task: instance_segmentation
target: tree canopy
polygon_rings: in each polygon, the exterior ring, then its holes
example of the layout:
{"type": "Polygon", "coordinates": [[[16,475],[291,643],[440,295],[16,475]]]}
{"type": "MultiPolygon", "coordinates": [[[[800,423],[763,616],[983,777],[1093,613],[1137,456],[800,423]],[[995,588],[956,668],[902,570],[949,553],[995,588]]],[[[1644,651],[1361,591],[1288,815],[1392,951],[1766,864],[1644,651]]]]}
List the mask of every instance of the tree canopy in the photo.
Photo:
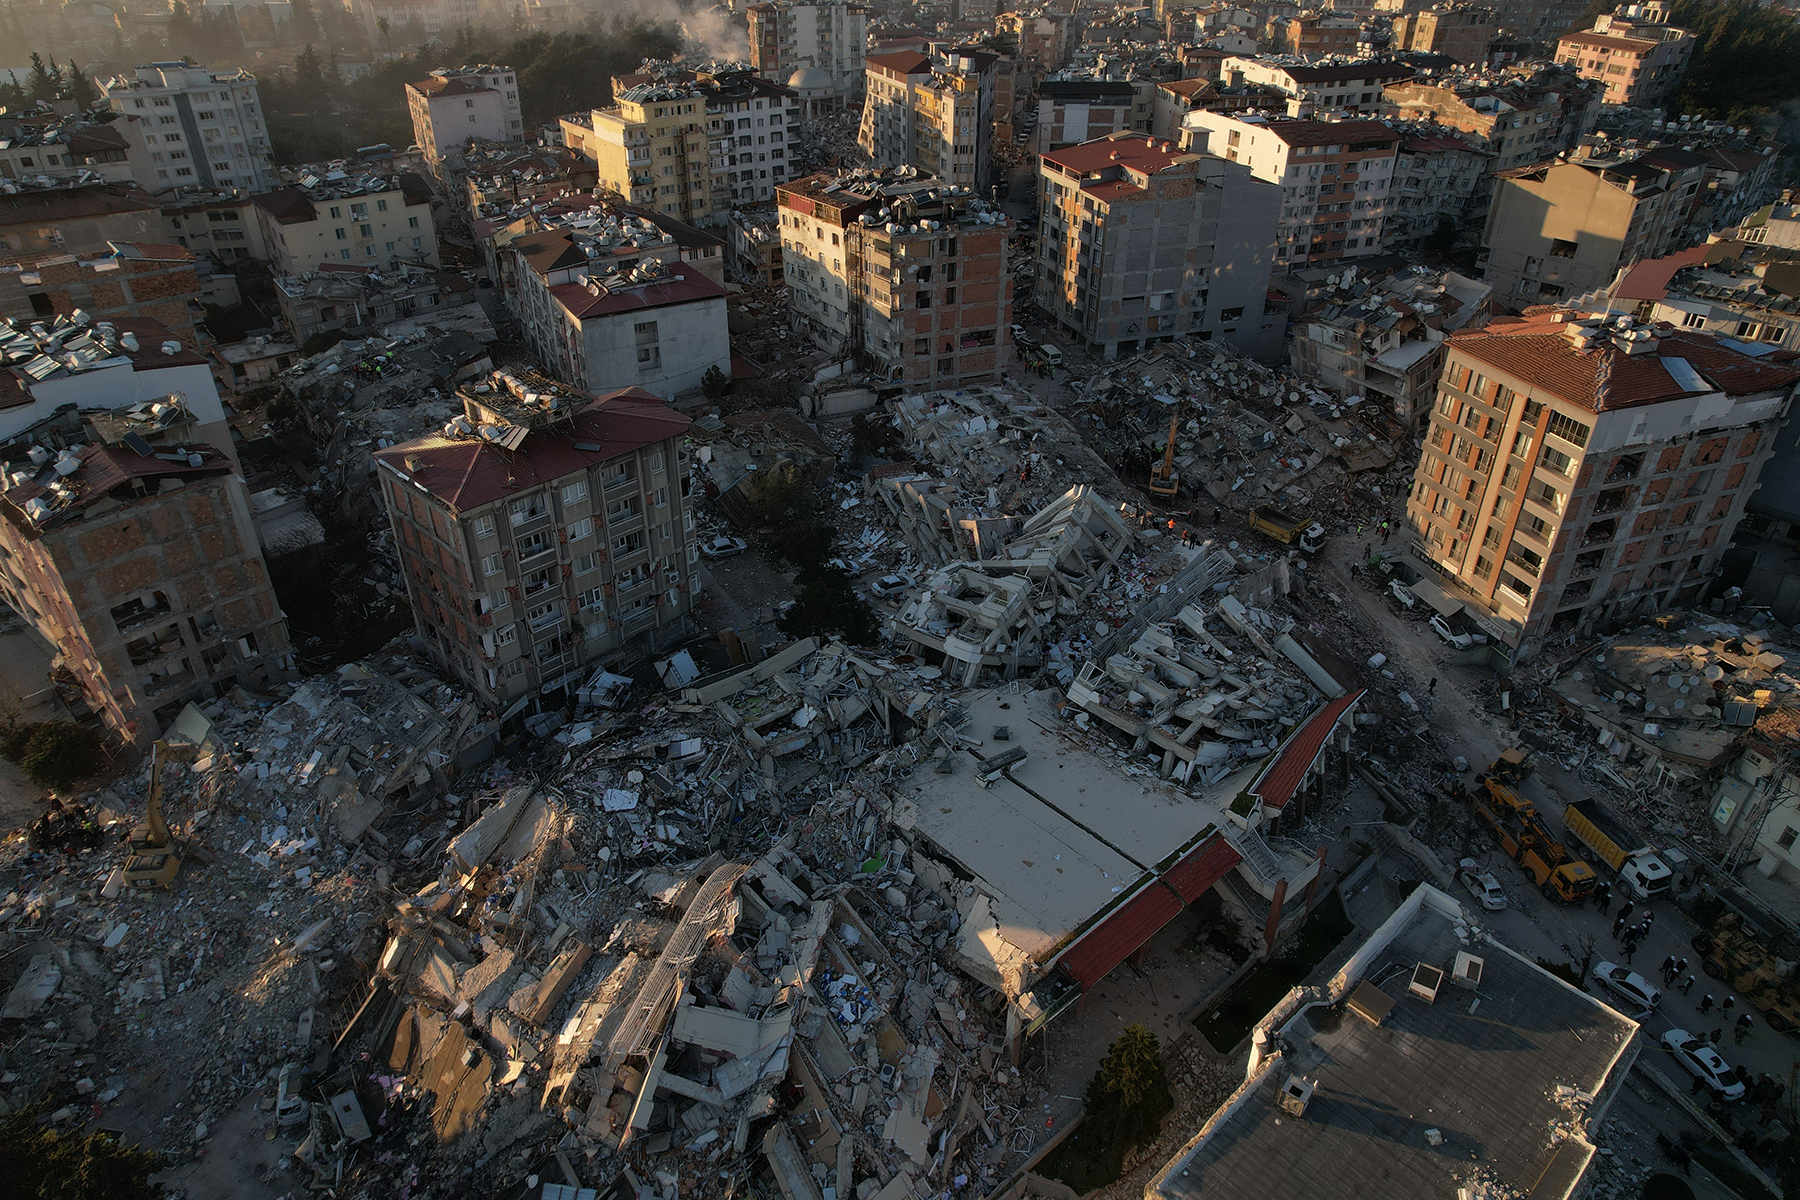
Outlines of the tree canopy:
{"type": "MultiPolygon", "coordinates": [[[[1667,110],[1673,116],[1690,114],[1748,125],[1800,95],[1800,25],[1780,8],[1763,8],[1754,0],[1673,0],[1669,23],[1692,32],[1697,43],[1683,79],[1667,110]]],[[[1589,30],[1598,16],[1618,8],[1618,0],[1592,0],[1569,31],[1589,30]]]]}

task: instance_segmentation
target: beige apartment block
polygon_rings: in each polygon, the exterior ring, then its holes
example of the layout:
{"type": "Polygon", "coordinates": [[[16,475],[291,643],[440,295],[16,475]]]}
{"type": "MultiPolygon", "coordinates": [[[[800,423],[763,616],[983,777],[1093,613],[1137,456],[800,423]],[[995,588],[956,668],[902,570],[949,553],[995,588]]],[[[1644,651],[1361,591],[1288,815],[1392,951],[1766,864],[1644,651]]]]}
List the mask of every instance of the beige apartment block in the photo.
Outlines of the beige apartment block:
{"type": "Polygon", "coordinates": [[[858,143],[882,167],[910,166],[945,181],[974,188],[985,194],[993,179],[992,144],[998,56],[984,51],[962,48],[949,50],[941,60],[911,51],[869,56],[866,61],[866,95],[858,143]]]}
{"type": "Polygon", "coordinates": [[[1698,42],[1687,30],[1666,24],[1667,5],[1658,0],[1647,3],[1622,5],[1613,13],[1600,15],[1590,30],[1564,34],[1557,42],[1556,60],[1574,68],[1582,77],[1604,84],[1604,102],[1610,105],[1657,105],[1670,98],[1680,81],[1698,42]]]}
{"type": "Polygon", "coordinates": [[[1768,458],[1800,377],[1800,369],[1744,353],[1715,336],[1559,309],[1449,337],[1437,398],[1406,509],[1417,555],[1516,664],[1537,656],[1547,639],[1579,637],[1602,623],[1700,601],[1768,458]]]}
{"type": "Polygon", "coordinates": [[[686,634],[694,593],[692,573],[698,561],[684,436],[691,420],[638,387],[594,397],[529,372],[503,371],[458,389],[465,412],[437,433],[377,452],[378,476],[415,618],[433,661],[474,691],[490,713],[514,711],[532,698],[575,688],[600,664],[618,662],[686,634]]]}

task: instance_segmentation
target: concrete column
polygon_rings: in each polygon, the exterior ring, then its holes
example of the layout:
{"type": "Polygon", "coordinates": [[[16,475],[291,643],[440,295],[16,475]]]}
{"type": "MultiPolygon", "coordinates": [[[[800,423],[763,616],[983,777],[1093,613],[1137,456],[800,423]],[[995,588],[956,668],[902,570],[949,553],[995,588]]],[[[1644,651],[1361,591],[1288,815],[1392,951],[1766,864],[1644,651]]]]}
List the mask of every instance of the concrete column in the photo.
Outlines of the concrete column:
{"type": "Polygon", "coordinates": [[[1277,883],[1269,914],[1264,929],[1265,952],[1272,952],[1278,929],[1289,882],[1284,878],[1277,883]]]}

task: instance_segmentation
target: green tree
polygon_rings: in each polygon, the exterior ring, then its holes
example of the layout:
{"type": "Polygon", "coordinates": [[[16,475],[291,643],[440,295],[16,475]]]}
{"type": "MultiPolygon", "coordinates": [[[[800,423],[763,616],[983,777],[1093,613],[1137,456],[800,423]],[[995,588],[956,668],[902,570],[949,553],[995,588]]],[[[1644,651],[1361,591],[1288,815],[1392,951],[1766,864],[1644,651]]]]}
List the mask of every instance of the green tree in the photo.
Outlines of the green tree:
{"type": "Polygon", "coordinates": [[[823,637],[837,636],[852,644],[867,645],[876,640],[878,627],[868,604],[855,593],[849,576],[839,569],[826,566],[803,572],[794,603],[777,623],[779,629],[791,637],[798,638],[816,635],[823,637]]]}
{"type": "Polygon", "coordinates": [[[72,60],[69,65],[68,80],[69,95],[79,111],[87,111],[93,108],[98,100],[98,94],[91,81],[72,60]]]}
{"type": "Polygon", "coordinates": [[[376,19],[376,28],[381,36],[384,47],[391,51],[392,47],[391,34],[391,24],[387,17],[383,16],[376,19]]]}
{"type": "Polygon", "coordinates": [[[312,44],[308,43],[296,58],[294,69],[295,84],[304,89],[319,89],[325,87],[324,65],[320,56],[315,50],[312,44]]]}
{"type": "Polygon", "coordinates": [[[26,1200],[156,1200],[166,1194],[162,1185],[150,1183],[150,1175],[165,1165],[161,1155],[123,1142],[111,1133],[99,1131],[85,1135],[57,1130],[44,1119],[50,1105],[40,1104],[0,1116],[0,1195],[26,1200]]]}
{"type": "Polygon", "coordinates": [[[1090,1117],[1111,1110],[1113,1129],[1112,1138],[1127,1149],[1146,1140],[1171,1103],[1158,1039],[1145,1025],[1133,1023],[1114,1041],[1088,1087],[1087,1102],[1090,1117]]]}
{"type": "Polygon", "coordinates": [[[703,376],[701,383],[702,391],[706,398],[716,401],[724,396],[730,387],[730,378],[716,364],[709,367],[703,376]]]}
{"type": "Polygon", "coordinates": [[[56,99],[59,89],[59,81],[52,67],[46,65],[40,54],[34,51],[30,56],[31,73],[29,89],[33,101],[48,101],[56,99]]]}
{"type": "Polygon", "coordinates": [[[67,720],[36,724],[20,747],[13,732],[0,741],[0,750],[18,748],[17,760],[32,784],[52,791],[65,792],[71,790],[75,782],[92,775],[99,770],[103,762],[101,738],[90,728],[67,720]]]}

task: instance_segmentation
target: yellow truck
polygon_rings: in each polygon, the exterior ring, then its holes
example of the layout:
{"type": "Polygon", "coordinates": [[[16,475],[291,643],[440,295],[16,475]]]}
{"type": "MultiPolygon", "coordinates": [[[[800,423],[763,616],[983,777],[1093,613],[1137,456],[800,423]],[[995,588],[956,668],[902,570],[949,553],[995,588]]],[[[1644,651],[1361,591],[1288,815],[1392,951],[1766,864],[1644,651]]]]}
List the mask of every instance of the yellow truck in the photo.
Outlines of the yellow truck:
{"type": "Polygon", "coordinates": [[[1653,848],[1643,843],[1633,830],[1611,816],[1595,800],[1575,801],[1566,806],[1563,818],[1565,829],[1618,874],[1618,878],[1640,900],[1648,900],[1669,891],[1673,873],[1653,848]]]}
{"type": "Polygon", "coordinates": [[[1508,786],[1485,774],[1476,780],[1488,795],[1474,798],[1475,812],[1491,827],[1503,851],[1521,865],[1540,888],[1563,903],[1580,903],[1591,897],[1599,881],[1592,867],[1573,855],[1546,827],[1533,804],[1508,786]]]}
{"type": "Polygon", "coordinates": [[[1295,547],[1308,554],[1316,553],[1323,545],[1325,538],[1325,529],[1320,523],[1307,517],[1294,515],[1272,506],[1264,505],[1252,509],[1248,517],[1249,529],[1263,533],[1281,543],[1295,547]]]}

